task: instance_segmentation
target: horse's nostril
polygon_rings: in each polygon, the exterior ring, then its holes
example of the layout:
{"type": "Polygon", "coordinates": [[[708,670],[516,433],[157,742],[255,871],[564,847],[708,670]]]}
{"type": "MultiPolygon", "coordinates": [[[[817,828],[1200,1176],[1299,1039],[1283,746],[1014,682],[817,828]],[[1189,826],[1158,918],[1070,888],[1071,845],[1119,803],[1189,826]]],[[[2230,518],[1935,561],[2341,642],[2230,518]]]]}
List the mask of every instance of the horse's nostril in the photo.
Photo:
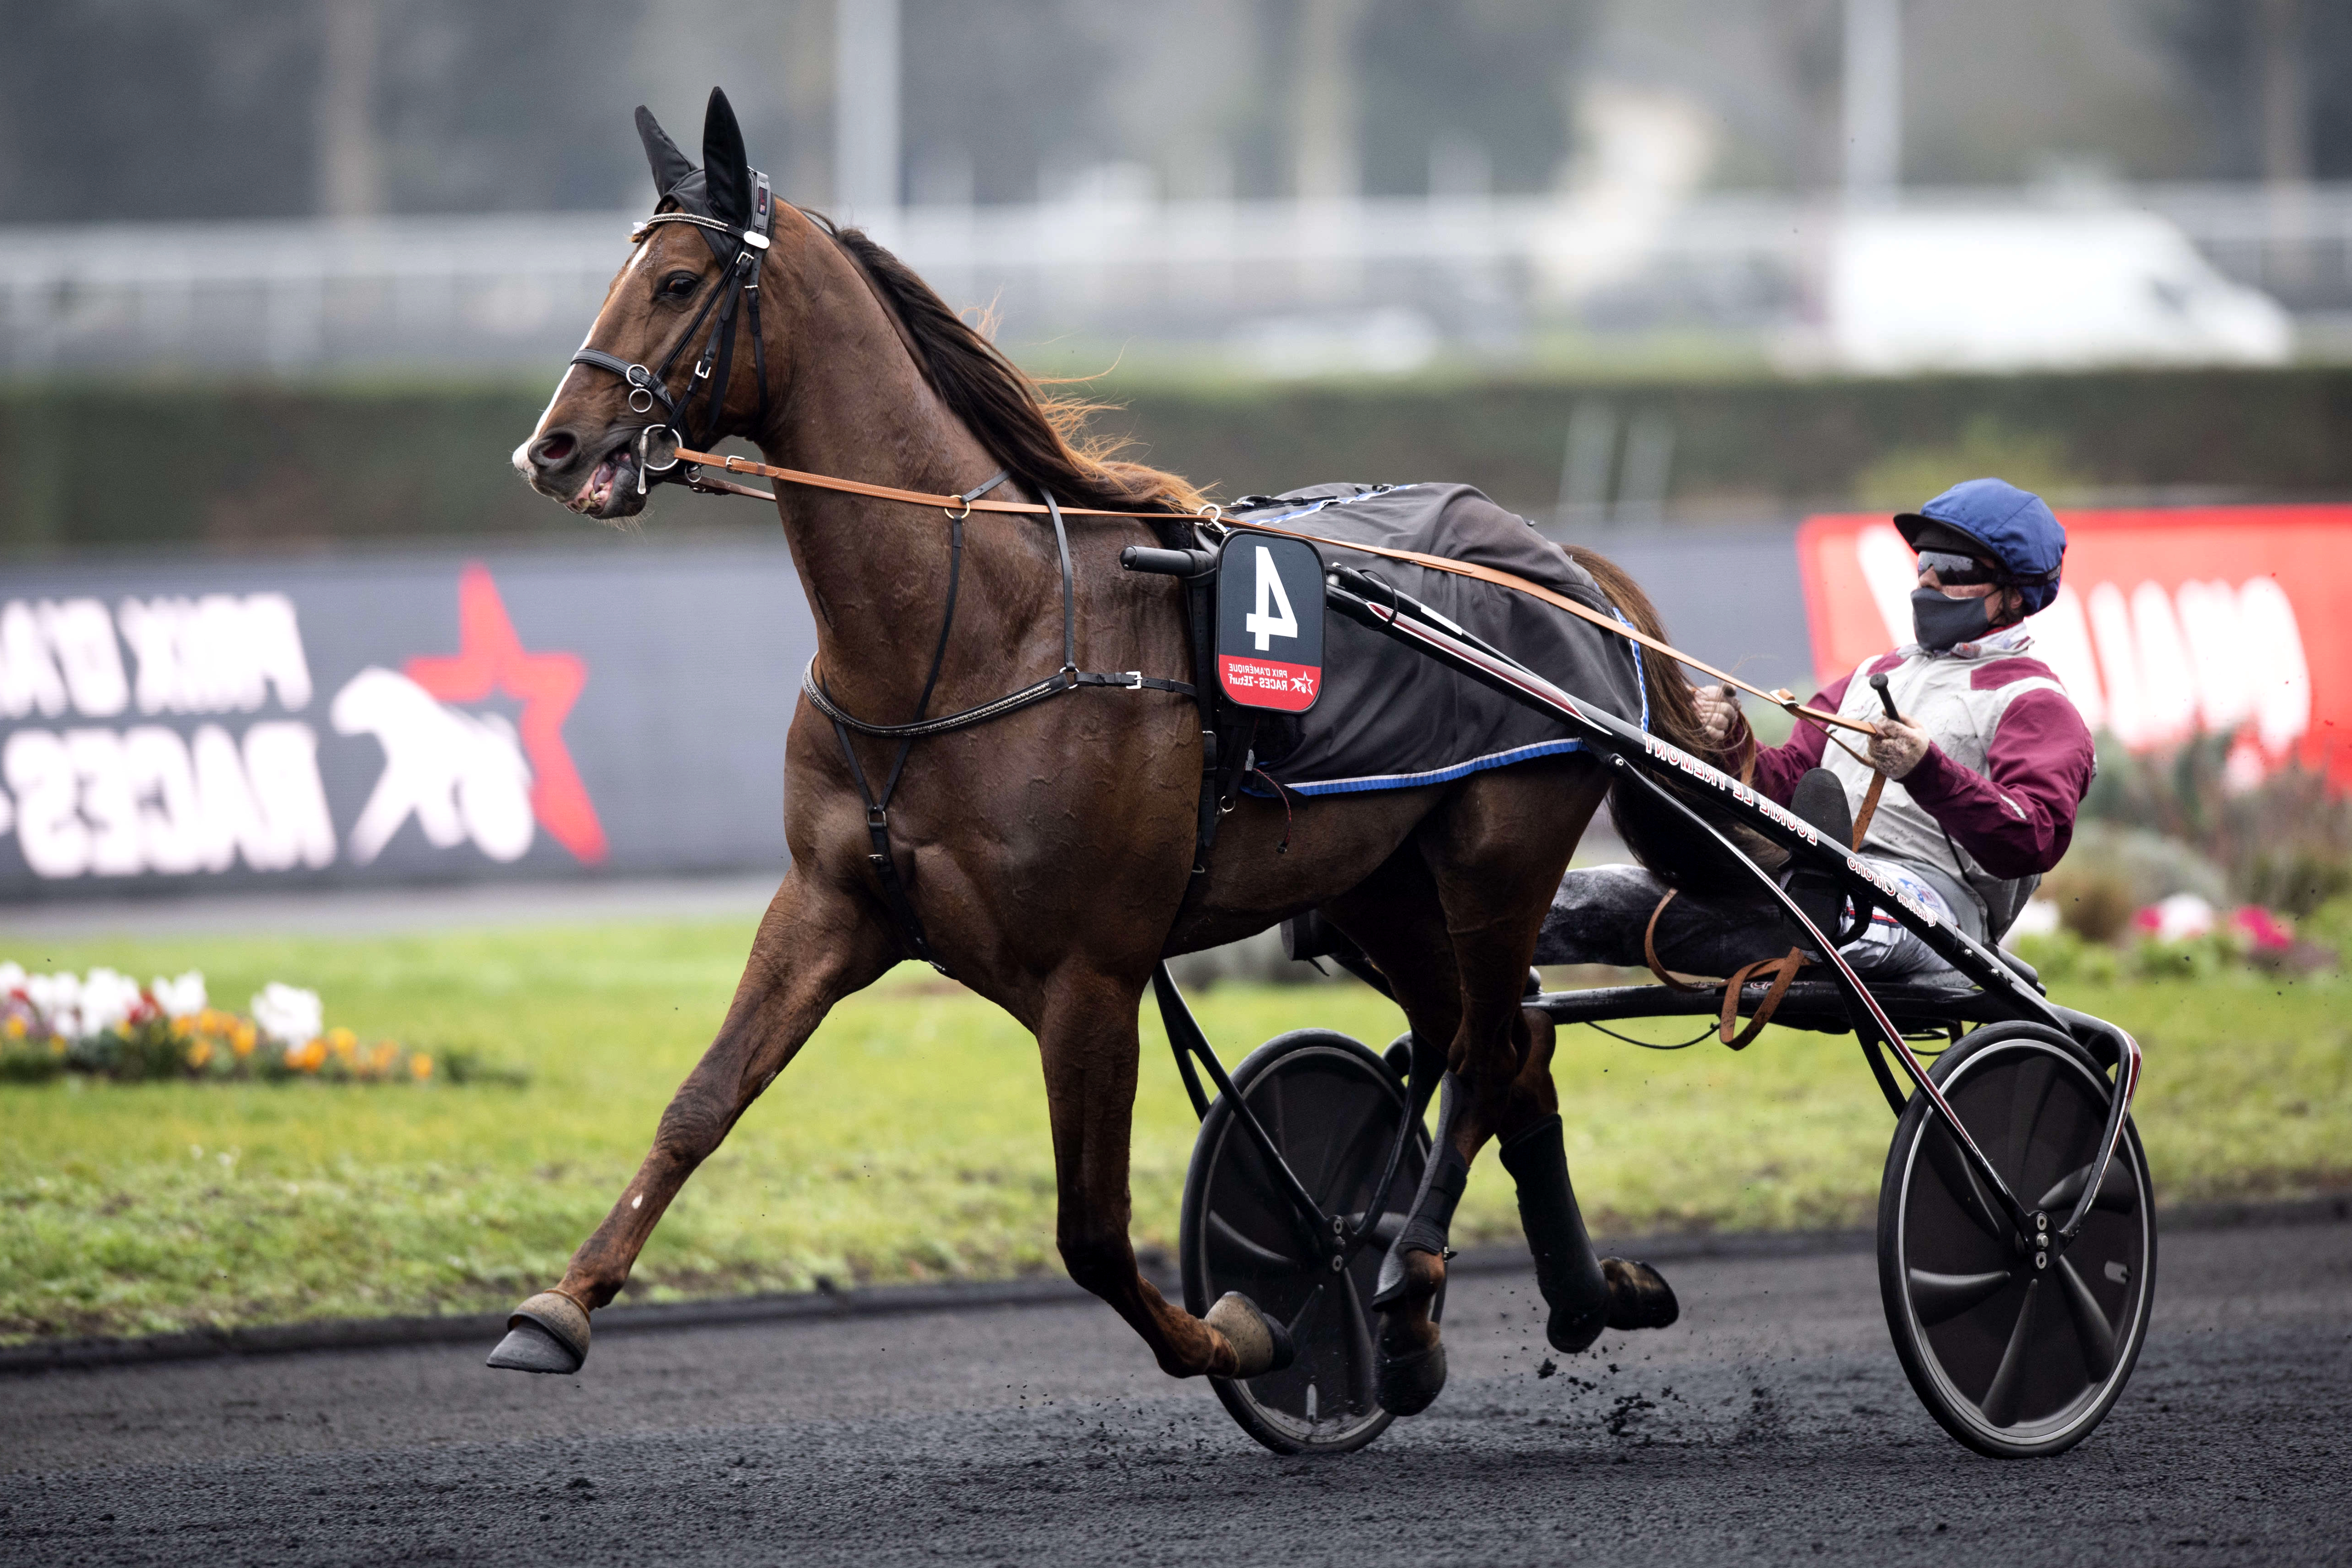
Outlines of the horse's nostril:
{"type": "Polygon", "coordinates": [[[576,438],[569,433],[558,432],[545,437],[533,447],[531,453],[532,461],[542,468],[557,467],[568,461],[577,450],[578,445],[576,438]]]}

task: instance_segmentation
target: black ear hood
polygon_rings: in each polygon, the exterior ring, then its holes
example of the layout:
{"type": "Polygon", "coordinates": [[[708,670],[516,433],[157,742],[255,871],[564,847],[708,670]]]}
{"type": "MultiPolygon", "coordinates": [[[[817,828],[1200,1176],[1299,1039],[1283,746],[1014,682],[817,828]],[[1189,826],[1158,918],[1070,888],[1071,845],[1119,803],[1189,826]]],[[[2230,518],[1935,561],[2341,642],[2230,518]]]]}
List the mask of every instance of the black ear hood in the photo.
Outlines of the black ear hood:
{"type": "Polygon", "coordinates": [[[723,90],[714,86],[708,102],[703,146],[705,184],[710,216],[733,226],[743,226],[751,214],[751,177],[740,126],[723,90]]]}
{"type": "MultiPolygon", "coordinates": [[[[751,222],[755,188],[763,185],[763,178],[749,167],[740,128],[724,91],[713,87],[707,110],[703,142],[705,167],[697,168],[667,136],[646,107],[638,106],[635,118],[656,185],[657,205],[741,227],[751,222]]],[[[720,262],[731,261],[738,246],[725,236],[704,228],[702,235],[720,262]]]]}
{"type": "Polygon", "coordinates": [[[640,104],[635,110],[635,121],[650,165],[658,202],[671,197],[682,183],[698,172],[664,132],[647,108],[640,104]]]}

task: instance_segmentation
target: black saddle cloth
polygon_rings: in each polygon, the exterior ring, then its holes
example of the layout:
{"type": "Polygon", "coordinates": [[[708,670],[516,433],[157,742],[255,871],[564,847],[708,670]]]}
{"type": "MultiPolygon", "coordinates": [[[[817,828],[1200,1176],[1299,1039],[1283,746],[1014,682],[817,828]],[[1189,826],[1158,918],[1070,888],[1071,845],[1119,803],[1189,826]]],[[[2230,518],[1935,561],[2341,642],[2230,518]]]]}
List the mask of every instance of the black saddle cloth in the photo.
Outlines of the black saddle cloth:
{"type": "MultiPolygon", "coordinates": [[[[1390,638],[1339,616],[1326,616],[1324,689],[1316,708],[1299,716],[1262,715],[1255,748],[1264,772],[1290,791],[1313,795],[1414,787],[1581,746],[1558,722],[1462,677],[1390,638]]],[[[1615,614],[1591,577],[1527,521],[1465,484],[1425,483],[1389,487],[1343,483],[1315,486],[1275,497],[1246,497],[1227,513],[1235,524],[1265,523],[1340,542],[1369,543],[1483,564],[1517,574],[1607,614],[1615,614]]],[[[1492,643],[1574,695],[1630,722],[1646,723],[1644,677],[1638,646],[1521,593],[1476,580],[1318,542],[1325,566],[1348,565],[1370,572],[1492,643]]],[[[1244,787],[1272,793],[1255,777],[1244,787]]]]}

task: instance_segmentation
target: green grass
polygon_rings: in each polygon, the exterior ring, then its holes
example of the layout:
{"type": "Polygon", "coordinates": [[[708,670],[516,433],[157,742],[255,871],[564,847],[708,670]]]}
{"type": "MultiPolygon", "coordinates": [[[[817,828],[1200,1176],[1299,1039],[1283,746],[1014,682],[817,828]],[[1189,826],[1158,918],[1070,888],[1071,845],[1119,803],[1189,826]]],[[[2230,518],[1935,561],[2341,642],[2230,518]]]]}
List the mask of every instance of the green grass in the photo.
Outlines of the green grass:
{"type": "MultiPolygon", "coordinates": [[[[59,1083],[0,1089],[0,1339],[499,1307],[551,1280],[635,1170],[665,1100],[719,1022],[750,937],[748,923],[618,925],[334,940],[16,943],[7,954],[30,966],[109,964],[142,975],[202,967],[218,1001],[236,1005],[269,978],[318,987],[333,1022],[428,1048],[464,1046],[530,1072],[524,1087],[59,1083]]],[[[840,1009],[682,1194],[643,1258],[626,1300],[871,1280],[1002,1275],[1055,1268],[1050,1152],[1034,1043],[990,1005],[906,969],[840,1009]]],[[[1563,1037],[1559,1069],[1577,1183],[1597,1230],[1853,1225],[1870,1216],[1890,1121],[1849,1041],[1773,1031],[1737,1058],[1710,1044],[1675,1055],[1643,1052],[1579,1029],[1563,1037]]],[[[2284,984],[2250,976],[2070,989],[2065,1000],[2123,1022],[2150,1050],[2139,1121],[2167,1200],[2286,1193],[2352,1184],[2352,1031],[2343,981],[2284,984]]],[[[1354,985],[1303,989],[1223,988],[1197,999],[1203,1023],[1229,1063],[1272,1033],[1319,1024],[1381,1046],[1402,1026],[1392,1006],[1354,985]]],[[[1170,1247],[1193,1124],[1153,1017],[1147,1017],[1135,1146],[1135,1238],[1170,1247]]],[[[1459,1237],[1500,1240],[1516,1231],[1508,1182],[1482,1159],[1462,1209],[1459,1237]]]]}

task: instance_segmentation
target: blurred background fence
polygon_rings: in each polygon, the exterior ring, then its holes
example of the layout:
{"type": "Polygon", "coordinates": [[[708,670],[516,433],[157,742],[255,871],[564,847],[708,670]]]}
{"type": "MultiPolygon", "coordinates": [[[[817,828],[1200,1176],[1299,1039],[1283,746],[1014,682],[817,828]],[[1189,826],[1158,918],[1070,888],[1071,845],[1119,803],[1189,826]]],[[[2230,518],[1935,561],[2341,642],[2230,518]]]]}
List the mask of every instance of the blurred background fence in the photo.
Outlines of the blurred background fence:
{"type": "MultiPolygon", "coordinates": [[[[132,719],[81,710],[58,660],[125,604],[285,597],[336,690],[375,666],[446,657],[469,561],[514,584],[520,636],[588,659],[584,714],[615,766],[714,692],[782,679],[641,626],[595,647],[534,584],[576,571],[675,595],[718,572],[793,596],[767,509],[660,493],[636,534],[589,526],[520,485],[506,462],[598,307],[652,194],[627,112],[648,102],[690,150],[710,84],[723,83],[783,195],[875,232],[1037,374],[1087,377],[1099,427],[1226,497],[1335,479],[1470,480],[1551,531],[1609,549],[1654,588],[1678,637],[1769,684],[1803,685],[1823,637],[1798,585],[1796,526],[1808,512],[1894,510],[1975,474],[1999,473],[2073,510],[2338,502],[2352,494],[2352,7],[2274,0],[252,0],[233,23],[180,0],[64,0],[15,18],[0,74],[0,738],[132,719]],[[630,662],[694,671],[692,702],[633,718],[604,707],[630,662]],[[359,636],[375,571],[400,576],[407,607],[359,636]]],[[[761,866],[776,855],[765,752],[714,765],[742,784],[692,838],[700,868],[722,839],[761,866]]],[[[288,710],[266,722],[312,724],[339,826],[373,746],[288,710]]],[[[372,865],[433,876],[496,868],[464,846],[419,859],[394,846],[372,865]]],[[[525,870],[638,865],[566,857],[546,821],[525,870]]],[[[655,616],[620,593],[603,618],[655,616]]],[[[2184,584],[2241,576],[2186,562],[2184,584]]]]}

